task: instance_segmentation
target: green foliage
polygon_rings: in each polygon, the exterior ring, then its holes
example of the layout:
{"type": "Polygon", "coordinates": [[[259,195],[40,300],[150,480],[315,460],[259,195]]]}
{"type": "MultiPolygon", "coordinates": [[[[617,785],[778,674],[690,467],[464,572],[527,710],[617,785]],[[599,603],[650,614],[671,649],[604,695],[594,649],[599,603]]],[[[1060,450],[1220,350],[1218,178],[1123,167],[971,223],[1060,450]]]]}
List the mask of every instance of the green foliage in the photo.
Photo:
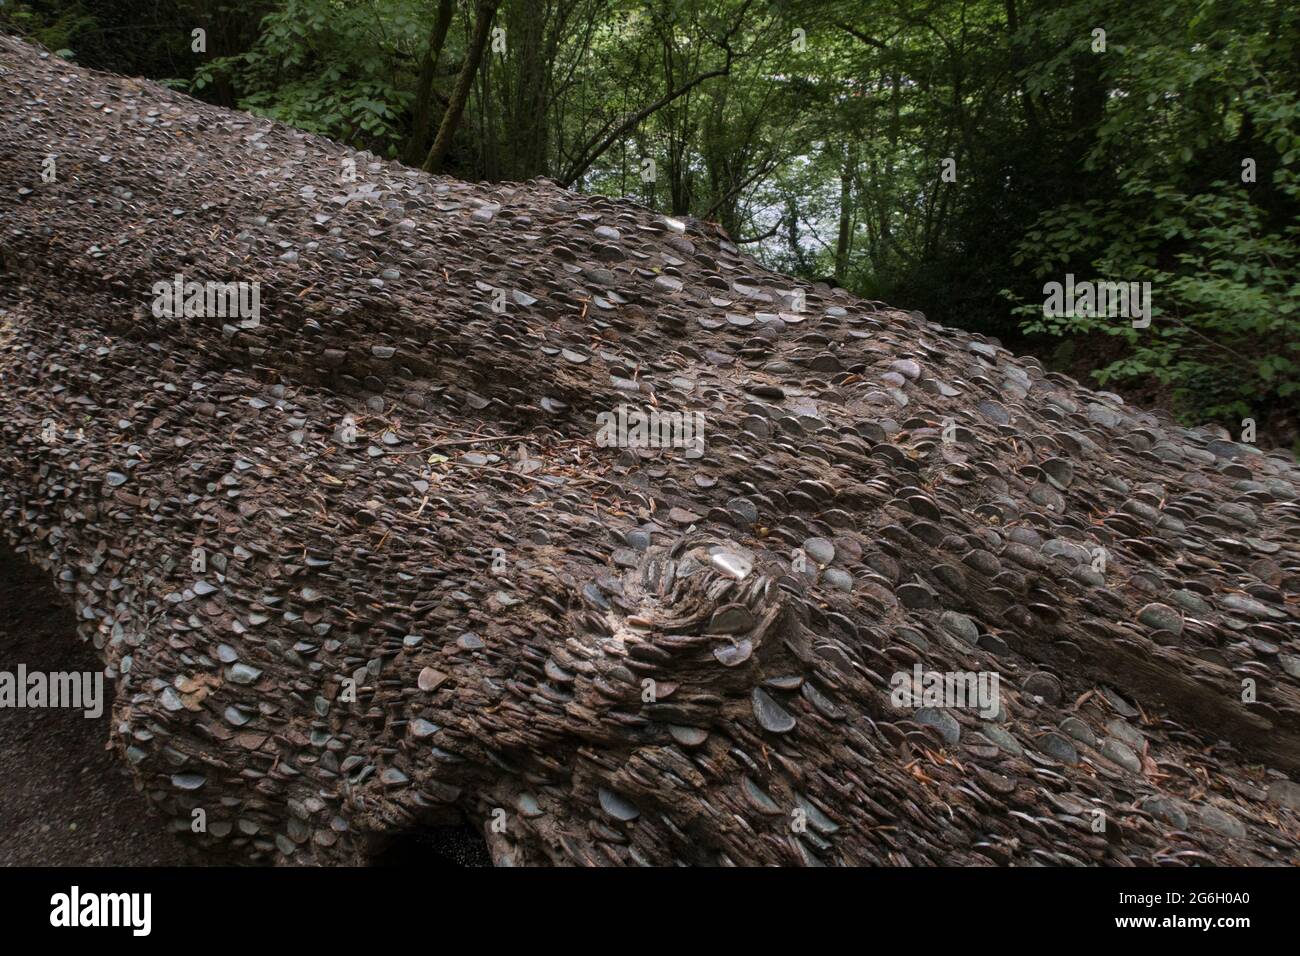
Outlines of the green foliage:
{"type": "MultiPolygon", "coordinates": [[[[1258,15],[1244,20],[1232,3],[1133,4],[1108,20],[1128,42],[1097,56],[1107,97],[1086,157],[1085,169],[1107,172],[1104,196],[1046,208],[1018,244],[1014,263],[1031,268],[1039,278],[1083,277],[1152,283],[1155,317],[1149,329],[1136,330],[1121,318],[1044,318],[1041,299],[1018,307],[1026,331],[1058,336],[1097,332],[1120,337],[1127,345],[1122,357],[1093,372],[1101,383],[1152,379],[1173,394],[1176,408],[1188,421],[1290,415],[1300,406],[1300,245],[1298,169],[1300,126],[1293,58],[1300,22],[1295,10],[1260,4],[1258,15]],[[1257,181],[1244,181],[1243,160],[1253,160],[1257,181]]],[[[1037,73],[1035,83],[1046,87],[1057,62],[1037,73]]]]}
{"type": "Polygon", "coordinates": [[[0,3],[0,29],[27,35],[60,56],[71,59],[75,57],[75,52],[72,48],[75,38],[97,28],[98,22],[94,16],[80,4],[68,4],[44,17],[28,3],[17,3],[9,6],[0,3]]]}
{"type": "Polygon", "coordinates": [[[401,116],[414,95],[402,73],[424,33],[416,3],[355,4],[329,0],[287,0],[262,19],[256,43],[246,52],[215,58],[198,68],[190,86],[197,93],[218,82],[228,82],[241,91],[239,107],[357,147],[393,157],[405,133],[401,116]]]}

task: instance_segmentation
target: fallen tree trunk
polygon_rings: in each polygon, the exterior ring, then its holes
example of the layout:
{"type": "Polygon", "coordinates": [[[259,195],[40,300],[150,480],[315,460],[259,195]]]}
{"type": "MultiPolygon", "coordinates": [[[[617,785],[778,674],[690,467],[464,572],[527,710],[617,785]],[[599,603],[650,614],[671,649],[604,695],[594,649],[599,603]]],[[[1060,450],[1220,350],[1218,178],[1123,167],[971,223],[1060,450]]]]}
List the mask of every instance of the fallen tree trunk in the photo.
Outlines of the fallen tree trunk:
{"type": "Polygon", "coordinates": [[[635,205],[576,195],[543,181],[487,188],[423,174],[260,119],[204,105],[149,83],[92,73],[0,36],[0,524],[17,550],[53,574],[119,688],[108,736],[150,797],[205,858],[257,862],[359,862],[373,837],[464,820],[482,831],[497,862],[583,864],[1294,863],[1300,726],[1300,481],[1293,461],[1123,405],[973,335],[763,269],[707,224],[673,222],[635,205]],[[899,691],[965,672],[998,678],[997,712],[899,691]],[[684,447],[658,447],[635,428],[637,411],[654,412],[684,447]],[[256,283],[258,297],[201,299],[187,283],[256,283]],[[176,280],[197,314],[168,315],[176,280]]]}

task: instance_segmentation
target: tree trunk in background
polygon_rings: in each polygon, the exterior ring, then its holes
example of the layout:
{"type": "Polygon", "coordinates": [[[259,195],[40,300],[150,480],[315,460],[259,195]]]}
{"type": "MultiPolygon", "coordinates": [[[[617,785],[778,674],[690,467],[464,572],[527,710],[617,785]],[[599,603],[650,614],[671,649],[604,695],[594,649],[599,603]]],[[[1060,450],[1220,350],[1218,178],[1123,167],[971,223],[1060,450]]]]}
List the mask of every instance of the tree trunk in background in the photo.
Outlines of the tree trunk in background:
{"type": "Polygon", "coordinates": [[[667,169],[669,181],[669,196],[671,213],[676,216],[690,215],[692,192],[690,180],[689,158],[686,152],[689,141],[689,129],[678,131],[675,116],[671,122],[667,155],[667,169]]]}
{"type": "Polygon", "coordinates": [[[747,155],[743,146],[733,153],[729,148],[725,115],[728,98],[728,88],[724,86],[713,97],[713,107],[704,122],[703,130],[699,140],[699,150],[708,178],[708,193],[706,200],[711,203],[705,216],[719,223],[728,234],[734,236],[741,235],[742,227],[737,214],[740,181],[744,173],[747,155]]]}
{"type": "Polygon", "coordinates": [[[807,275],[809,271],[808,263],[802,249],[798,221],[798,211],[794,198],[787,196],[785,204],[786,242],[796,265],[796,272],[801,275],[807,275]]]}
{"type": "Polygon", "coordinates": [[[851,248],[853,207],[852,186],[857,168],[857,152],[855,146],[851,145],[847,147],[845,160],[840,174],[840,206],[838,232],[835,254],[835,278],[842,287],[846,282],[851,248]]]}
{"type": "Polygon", "coordinates": [[[437,136],[423,165],[425,171],[433,173],[441,172],[442,166],[450,149],[451,141],[459,124],[488,40],[491,24],[496,12],[499,0],[480,0],[477,7],[474,33],[454,90],[440,124],[437,136]]]}
{"type": "Polygon", "coordinates": [[[421,66],[416,102],[413,111],[413,120],[411,134],[403,150],[403,161],[409,165],[417,164],[427,148],[431,125],[434,78],[437,65],[452,19],[454,5],[452,0],[440,0],[438,11],[421,66]]]}
{"type": "Polygon", "coordinates": [[[546,100],[548,64],[543,54],[543,40],[546,22],[546,6],[544,0],[518,0],[512,7],[514,15],[510,21],[509,48],[514,56],[514,88],[510,94],[509,123],[505,136],[509,153],[505,163],[505,176],[521,182],[546,172],[546,100]]]}
{"type": "MultiPolygon", "coordinates": [[[[492,182],[512,178],[508,171],[504,172],[499,144],[497,124],[489,106],[493,102],[494,90],[492,79],[491,60],[483,65],[478,75],[480,108],[478,112],[479,130],[479,146],[480,152],[478,178],[492,182]]],[[[505,170],[509,169],[511,161],[507,160],[505,170]]]]}
{"type": "MultiPolygon", "coordinates": [[[[890,183],[894,182],[895,162],[899,149],[901,102],[901,74],[896,68],[890,76],[891,98],[891,112],[890,145],[884,163],[884,182],[890,183]]],[[[881,253],[888,256],[892,240],[892,215],[896,198],[881,191],[880,222],[878,235],[881,253]]]]}
{"type": "MultiPolygon", "coordinates": [[[[1019,37],[1020,23],[1015,0],[1006,0],[1004,5],[1009,39],[1009,46],[1013,59],[1018,60],[1025,56],[1022,43],[1019,37]]],[[[1027,86],[1022,77],[1017,84],[1019,94],[1027,125],[1034,140],[1040,140],[1042,131],[1037,111],[1027,86]]]]}
{"type": "Polygon", "coordinates": [[[1086,168],[1087,155],[1096,141],[1097,131],[1104,114],[1107,92],[1103,72],[1102,57],[1108,55],[1088,52],[1075,55],[1072,66],[1071,119],[1071,130],[1067,135],[1072,144],[1071,151],[1074,162],[1073,174],[1070,179],[1075,197],[1082,198],[1090,194],[1098,174],[1086,168]]]}

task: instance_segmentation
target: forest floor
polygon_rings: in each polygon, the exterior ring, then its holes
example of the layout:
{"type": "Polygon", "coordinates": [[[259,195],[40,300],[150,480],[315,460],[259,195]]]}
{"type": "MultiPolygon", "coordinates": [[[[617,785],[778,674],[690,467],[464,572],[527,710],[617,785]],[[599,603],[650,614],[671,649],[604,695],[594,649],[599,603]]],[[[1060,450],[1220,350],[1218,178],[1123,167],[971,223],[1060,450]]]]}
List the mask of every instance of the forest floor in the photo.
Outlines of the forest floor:
{"type": "MultiPolygon", "coordinates": [[[[105,680],[103,714],[91,720],[80,709],[0,707],[0,866],[111,866],[182,865],[187,861],[179,844],[166,832],[164,820],[134,788],[118,757],[107,746],[113,682],[105,680]]],[[[46,575],[19,557],[0,548],[0,670],[13,673],[21,663],[30,671],[85,672],[100,669],[93,647],[77,638],[72,610],[52,588],[46,575]]]]}

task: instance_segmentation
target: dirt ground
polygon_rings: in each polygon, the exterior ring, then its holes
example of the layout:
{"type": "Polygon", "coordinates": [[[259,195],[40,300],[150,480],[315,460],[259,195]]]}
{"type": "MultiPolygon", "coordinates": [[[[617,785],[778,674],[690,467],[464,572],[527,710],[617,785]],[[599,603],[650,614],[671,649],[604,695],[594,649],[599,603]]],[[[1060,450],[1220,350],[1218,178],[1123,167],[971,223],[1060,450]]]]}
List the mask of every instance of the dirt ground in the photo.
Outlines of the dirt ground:
{"type": "MultiPolygon", "coordinates": [[[[0,707],[0,865],[97,866],[183,865],[186,861],[179,844],[165,831],[162,819],[136,790],[115,756],[107,748],[112,682],[104,681],[105,712],[95,720],[84,717],[82,711],[68,708],[33,709],[0,707]]],[[[14,672],[21,662],[30,671],[98,671],[94,649],[76,636],[73,614],[43,574],[15,555],[0,548],[0,670],[14,672]]]]}

